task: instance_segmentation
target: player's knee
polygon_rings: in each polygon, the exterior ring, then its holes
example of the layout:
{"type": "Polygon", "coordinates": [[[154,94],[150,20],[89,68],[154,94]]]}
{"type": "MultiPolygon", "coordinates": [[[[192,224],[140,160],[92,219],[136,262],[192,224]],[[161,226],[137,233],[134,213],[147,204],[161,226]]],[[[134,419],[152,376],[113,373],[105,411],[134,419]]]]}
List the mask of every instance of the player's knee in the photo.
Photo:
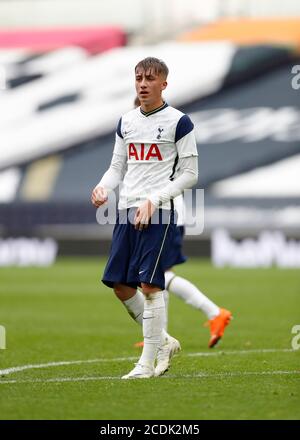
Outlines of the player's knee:
{"type": "Polygon", "coordinates": [[[157,292],[161,290],[159,287],[151,285],[152,284],[142,283],[141,284],[142,290],[144,295],[147,296],[148,296],[153,293],[157,292]]]}
{"type": "Polygon", "coordinates": [[[122,301],[125,301],[132,297],[136,292],[136,290],[128,286],[127,286],[120,284],[114,284],[114,291],[115,295],[122,301]]]}

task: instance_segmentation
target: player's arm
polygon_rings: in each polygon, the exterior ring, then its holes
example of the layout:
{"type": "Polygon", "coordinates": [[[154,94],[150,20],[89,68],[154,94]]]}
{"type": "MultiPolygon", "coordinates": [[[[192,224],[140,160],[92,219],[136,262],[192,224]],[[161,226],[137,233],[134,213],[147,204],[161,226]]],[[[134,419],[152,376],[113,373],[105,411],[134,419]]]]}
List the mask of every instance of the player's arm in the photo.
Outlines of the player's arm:
{"type": "Polygon", "coordinates": [[[125,146],[123,139],[117,131],[116,138],[112,160],[109,169],[105,173],[100,181],[92,191],[91,200],[94,206],[98,207],[107,201],[108,197],[108,192],[116,188],[122,181],[124,177],[127,167],[127,158],[125,146]]]}
{"type": "Polygon", "coordinates": [[[92,193],[91,200],[94,206],[98,207],[107,201],[108,197],[108,192],[116,188],[120,184],[123,179],[124,175],[126,171],[126,157],[114,153],[112,159],[109,169],[105,173],[100,181],[93,190],[92,193]]]}
{"type": "Polygon", "coordinates": [[[141,230],[147,227],[152,216],[155,211],[155,209],[159,207],[161,203],[166,202],[174,198],[183,193],[184,190],[193,187],[198,181],[198,156],[189,156],[179,159],[179,163],[181,171],[181,175],[177,178],[169,183],[163,190],[150,196],[138,209],[135,216],[135,228],[141,230]]]}
{"type": "Polygon", "coordinates": [[[150,196],[149,199],[155,207],[159,207],[163,203],[167,202],[172,199],[183,193],[184,190],[191,188],[197,183],[198,179],[198,158],[195,156],[190,156],[179,159],[179,165],[181,170],[181,174],[177,178],[172,181],[163,189],[161,191],[150,196]]]}
{"type": "Polygon", "coordinates": [[[198,154],[194,131],[194,126],[190,119],[187,115],[184,115],[177,124],[175,139],[178,155],[178,168],[180,169],[180,173],[174,180],[170,181],[166,187],[160,191],[151,195],[149,198],[151,202],[155,207],[159,207],[161,203],[167,202],[179,195],[186,189],[192,188],[198,182],[198,154]]]}

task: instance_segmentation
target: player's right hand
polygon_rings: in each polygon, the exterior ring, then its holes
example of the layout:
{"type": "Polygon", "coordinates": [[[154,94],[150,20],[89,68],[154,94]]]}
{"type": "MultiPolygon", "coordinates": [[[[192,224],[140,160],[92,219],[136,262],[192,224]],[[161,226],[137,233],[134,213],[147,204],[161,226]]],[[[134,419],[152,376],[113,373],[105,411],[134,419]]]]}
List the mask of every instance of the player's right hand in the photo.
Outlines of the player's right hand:
{"type": "Polygon", "coordinates": [[[92,192],[91,199],[92,204],[96,207],[100,207],[103,204],[107,202],[108,198],[108,194],[106,189],[102,187],[96,186],[93,190],[92,192]]]}

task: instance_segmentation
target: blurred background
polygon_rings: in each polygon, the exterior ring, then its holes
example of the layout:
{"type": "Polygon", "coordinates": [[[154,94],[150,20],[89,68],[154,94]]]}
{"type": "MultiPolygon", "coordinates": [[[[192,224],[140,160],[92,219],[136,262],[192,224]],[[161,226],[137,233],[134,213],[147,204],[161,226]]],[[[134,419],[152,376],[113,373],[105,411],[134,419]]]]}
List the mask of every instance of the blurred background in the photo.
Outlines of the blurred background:
{"type": "Polygon", "coordinates": [[[168,103],[189,114],[194,122],[199,153],[199,188],[205,188],[205,227],[202,235],[185,237],[185,251],[189,255],[210,257],[215,266],[267,267],[273,265],[283,267],[300,267],[300,0],[154,0],[150,2],[135,0],[0,0],[0,265],[49,265],[60,255],[108,255],[112,227],[97,224],[95,211],[90,202],[90,193],[108,167],[111,159],[116,124],[121,115],[132,108],[134,99],[134,66],[142,57],[155,56],[163,59],[170,68],[169,85],[164,96],[168,103]]]}

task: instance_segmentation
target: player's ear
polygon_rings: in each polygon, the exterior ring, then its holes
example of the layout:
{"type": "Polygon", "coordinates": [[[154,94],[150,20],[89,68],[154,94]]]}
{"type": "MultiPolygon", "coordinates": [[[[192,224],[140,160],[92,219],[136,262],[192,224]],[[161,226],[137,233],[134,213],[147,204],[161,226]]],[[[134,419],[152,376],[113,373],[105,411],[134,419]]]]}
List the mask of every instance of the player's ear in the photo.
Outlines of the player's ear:
{"type": "Polygon", "coordinates": [[[168,84],[167,81],[164,81],[161,85],[161,90],[165,90],[168,84]]]}

